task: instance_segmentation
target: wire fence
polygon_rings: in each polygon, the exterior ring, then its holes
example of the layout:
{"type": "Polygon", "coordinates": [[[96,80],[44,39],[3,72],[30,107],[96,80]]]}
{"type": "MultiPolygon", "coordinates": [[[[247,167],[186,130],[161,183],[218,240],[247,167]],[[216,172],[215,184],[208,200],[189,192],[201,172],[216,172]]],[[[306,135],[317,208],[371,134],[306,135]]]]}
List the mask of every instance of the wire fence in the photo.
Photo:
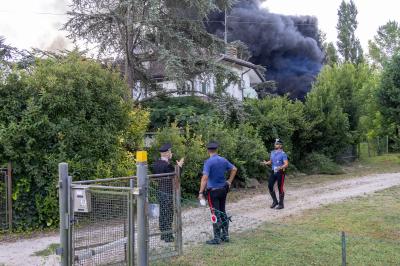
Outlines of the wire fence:
{"type": "Polygon", "coordinates": [[[360,156],[363,157],[372,157],[387,154],[391,151],[390,140],[389,136],[385,136],[383,137],[378,137],[370,139],[368,139],[363,142],[361,142],[359,147],[360,151],[360,156]]]}
{"type": "Polygon", "coordinates": [[[129,202],[133,200],[131,194],[126,190],[119,190],[109,189],[105,188],[88,188],[85,192],[89,198],[90,203],[87,212],[77,212],[74,214],[73,227],[73,251],[74,265],[126,265],[129,259],[128,245],[129,223],[129,212],[133,213],[132,206],[129,202]]]}
{"type": "Polygon", "coordinates": [[[72,178],[68,176],[68,165],[64,170],[60,170],[60,179],[71,181],[60,181],[60,222],[61,246],[56,253],[66,257],[62,261],[63,265],[134,265],[140,253],[138,245],[148,250],[149,260],[152,261],[181,254],[182,245],[180,214],[180,194],[179,171],[155,175],[148,175],[148,191],[142,191],[137,187],[138,181],[137,176],[79,181],[72,182],[72,178]],[[140,227],[145,229],[147,238],[146,242],[147,248],[141,245],[139,235],[139,217],[137,197],[142,193],[146,194],[146,227],[140,227]]]}

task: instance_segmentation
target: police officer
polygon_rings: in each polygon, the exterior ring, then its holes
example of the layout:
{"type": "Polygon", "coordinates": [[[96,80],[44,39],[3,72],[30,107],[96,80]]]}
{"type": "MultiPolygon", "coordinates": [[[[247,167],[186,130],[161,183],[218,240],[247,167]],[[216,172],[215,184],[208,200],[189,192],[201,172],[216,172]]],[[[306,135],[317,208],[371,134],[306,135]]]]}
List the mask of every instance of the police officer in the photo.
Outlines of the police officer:
{"type": "Polygon", "coordinates": [[[237,168],[226,159],[218,155],[217,151],[218,147],[218,143],[214,141],[207,144],[207,148],[209,157],[204,163],[203,174],[201,181],[199,193],[199,199],[204,199],[204,196],[206,196],[209,204],[212,216],[214,238],[205,242],[208,244],[219,244],[222,242],[229,242],[229,218],[227,217],[225,207],[227,194],[234,178],[237,172],[237,168]],[[231,172],[227,181],[225,175],[226,172],[231,172]]]}
{"type": "Polygon", "coordinates": [[[275,149],[271,152],[270,159],[269,161],[262,161],[266,165],[272,165],[273,171],[268,181],[268,186],[270,194],[272,198],[273,202],[270,208],[283,209],[284,207],[284,191],[285,171],[289,165],[288,158],[286,154],[283,150],[283,143],[280,139],[276,139],[274,146],[275,149]],[[274,190],[274,186],[276,182],[278,183],[279,195],[279,204],[275,192],[274,190]]]}
{"type": "MultiPolygon", "coordinates": [[[[160,207],[159,226],[161,233],[161,240],[164,240],[166,242],[173,242],[174,238],[172,232],[172,225],[174,212],[173,209],[173,180],[170,178],[160,178],[159,183],[158,196],[160,207]]],[[[171,163],[172,155],[173,155],[171,151],[172,145],[168,143],[166,143],[159,148],[160,158],[152,164],[152,173],[157,174],[170,173],[175,171],[175,166],[171,163]]],[[[182,167],[184,162],[184,158],[180,159],[182,160],[176,162],[179,167],[182,167]]]]}

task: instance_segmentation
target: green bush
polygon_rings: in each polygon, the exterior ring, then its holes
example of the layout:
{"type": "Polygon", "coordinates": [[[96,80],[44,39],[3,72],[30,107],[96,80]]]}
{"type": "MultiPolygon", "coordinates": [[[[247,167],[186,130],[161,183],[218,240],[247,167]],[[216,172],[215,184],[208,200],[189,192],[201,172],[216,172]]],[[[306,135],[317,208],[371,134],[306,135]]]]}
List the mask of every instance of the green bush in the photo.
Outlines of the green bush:
{"type": "Polygon", "coordinates": [[[218,120],[207,118],[203,118],[194,128],[195,132],[203,138],[205,143],[212,141],[216,141],[220,144],[219,153],[220,155],[225,157],[235,165],[238,169],[238,179],[245,181],[249,178],[259,178],[264,175],[264,171],[260,164],[261,161],[267,157],[267,151],[256,129],[249,124],[240,124],[236,129],[218,120]]]}
{"type": "Polygon", "coordinates": [[[301,156],[299,144],[304,140],[303,135],[306,135],[308,125],[310,124],[305,120],[304,109],[304,105],[299,101],[293,101],[285,97],[267,97],[261,100],[248,100],[245,104],[245,109],[248,114],[248,123],[258,130],[259,134],[268,150],[272,150],[275,139],[278,138],[283,139],[285,152],[287,153],[292,163],[297,163],[301,156]]]}
{"type": "Polygon", "coordinates": [[[150,126],[152,129],[156,129],[164,127],[168,127],[171,122],[176,122],[178,126],[183,127],[188,124],[197,123],[197,117],[203,115],[213,116],[217,113],[213,106],[209,103],[200,98],[191,96],[187,96],[187,97],[169,98],[154,99],[154,100],[144,103],[144,107],[148,107],[151,112],[150,118],[151,122],[150,126]]]}
{"type": "Polygon", "coordinates": [[[182,172],[181,179],[182,193],[183,197],[191,197],[196,194],[199,188],[201,174],[204,160],[208,157],[201,136],[192,133],[188,126],[184,132],[174,123],[169,127],[164,128],[158,131],[154,142],[150,150],[151,158],[150,164],[159,157],[158,148],[165,143],[171,143],[172,145],[173,158],[172,161],[176,165],[176,161],[183,157],[186,158],[182,172]]]}
{"type": "Polygon", "coordinates": [[[343,173],[343,170],[331,159],[324,155],[319,153],[314,152],[307,155],[306,155],[301,164],[298,165],[301,171],[302,171],[308,174],[328,174],[332,175],[341,174],[343,173]]]}
{"type": "Polygon", "coordinates": [[[57,197],[58,163],[69,162],[70,172],[74,180],[116,176],[133,173],[135,167],[129,154],[123,147],[124,140],[129,139],[130,147],[141,146],[134,143],[139,138],[133,138],[135,134],[142,134],[143,128],[135,132],[127,129],[131,122],[130,112],[133,108],[123,100],[127,91],[127,87],[117,73],[113,73],[94,61],[82,58],[75,52],[62,59],[50,59],[39,61],[27,71],[16,70],[0,80],[0,99],[2,106],[0,113],[0,162],[12,161],[15,181],[13,191],[15,227],[21,230],[58,225],[58,201],[57,197]]]}

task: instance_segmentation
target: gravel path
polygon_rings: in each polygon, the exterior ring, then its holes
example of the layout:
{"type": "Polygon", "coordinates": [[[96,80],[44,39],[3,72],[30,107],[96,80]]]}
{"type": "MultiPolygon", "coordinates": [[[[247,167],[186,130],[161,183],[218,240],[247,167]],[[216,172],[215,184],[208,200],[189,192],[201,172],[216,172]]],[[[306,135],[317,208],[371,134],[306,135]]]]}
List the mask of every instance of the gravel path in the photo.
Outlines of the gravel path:
{"type": "MultiPolygon", "coordinates": [[[[264,222],[271,221],[278,221],[288,216],[300,213],[307,209],[317,208],[322,205],[332,203],[339,202],[349,198],[365,195],[394,186],[400,185],[400,173],[395,173],[391,174],[383,174],[366,176],[358,178],[329,182],[309,187],[290,187],[290,182],[286,193],[285,202],[285,209],[280,211],[269,209],[270,199],[265,195],[258,195],[235,202],[227,205],[227,211],[232,217],[231,230],[237,232],[256,227],[264,222]]],[[[45,258],[32,255],[34,252],[46,249],[51,243],[57,243],[59,239],[58,235],[39,238],[22,240],[17,242],[9,243],[0,243],[0,265],[12,266],[17,266],[28,265],[32,266],[41,265],[58,265],[58,258],[54,255],[45,258]]],[[[183,235],[185,247],[193,244],[202,242],[211,237],[211,227],[209,210],[204,207],[190,209],[183,211],[183,235]]]]}

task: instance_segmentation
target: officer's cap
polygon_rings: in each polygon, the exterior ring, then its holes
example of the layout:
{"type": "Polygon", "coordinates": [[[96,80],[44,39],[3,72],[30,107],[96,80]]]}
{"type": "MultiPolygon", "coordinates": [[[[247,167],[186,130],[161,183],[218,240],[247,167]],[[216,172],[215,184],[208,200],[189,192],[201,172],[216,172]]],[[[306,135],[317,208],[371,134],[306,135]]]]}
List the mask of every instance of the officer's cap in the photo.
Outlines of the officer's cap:
{"type": "Polygon", "coordinates": [[[217,149],[219,145],[218,144],[216,141],[211,141],[207,144],[206,148],[207,146],[207,149],[214,150],[212,149],[217,149]]]}
{"type": "Polygon", "coordinates": [[[159,148],[159,152],[166,152],[172,148],[172,145],[170,143],[166,143],[159,148]]]}
{"type": "Polygon", "coordinates": [[[275,145],[283,145],[283,141],[281,139],[277,138],[275,141],[275,145]]]}

